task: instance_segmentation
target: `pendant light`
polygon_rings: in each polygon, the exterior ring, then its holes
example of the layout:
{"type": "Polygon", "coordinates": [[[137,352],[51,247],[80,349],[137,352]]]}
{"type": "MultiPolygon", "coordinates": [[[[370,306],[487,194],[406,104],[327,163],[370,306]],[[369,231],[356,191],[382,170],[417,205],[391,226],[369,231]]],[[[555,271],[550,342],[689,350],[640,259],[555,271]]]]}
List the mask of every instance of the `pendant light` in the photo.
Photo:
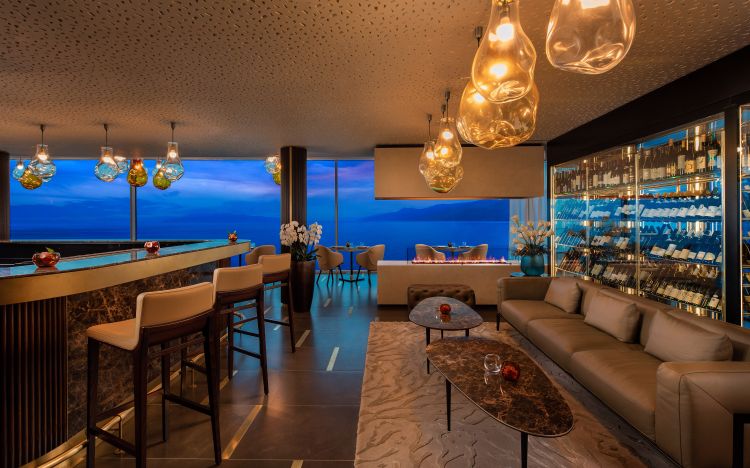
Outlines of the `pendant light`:
{"type": "Polygon", "coordinates": [[[279,155],[270,155],[265,160],[264,167],[267,173],[271,174],[273,180],[277,185],[281,185],[281,161],[279,155]]]}
{"type": "Polygon", "coordinates": [[[462,156],[462,147],[454,119],[448,116],[448,106],[450,98],[450,90],[445,90],[445,103],[442,107],[442,112],[443,116],[441,119],[436,141],[434,147],[435,160],[448,167],[452,167],[460,164],[462,156]]]}
{"type": "Polygon", "coordinates": [[[164,176],[171,182],[178,180],[184,175],[184,169],[179,156],[178,147],[178,143],[174,141],[174,132],[176,124],[175,122],[170,122],[171,129],[172,141],[168,142],[167,154],[162,166],[164,170],[164,176]]]}
{"type": "Polygon", "coordinates": [[[56,166],[50,157],[48,147],[44,142],[44,138],[45,124],[40,125],[41,137],[41,143],[36,145],[36,152],[34,157],[29,164],[28,167],[35,176],[39,178],[44,182],[48,182],[56,174],[56,166]]]}
{"type": "Polygon", "coordinates": [[[424,145],[423,150],[420,156],[419,163],[419,169],[420,173],[424,176],[427,171],[435,162],[435,158],[434,147],[435,143],[431,137],[431,126],[432,114],[427,114],[428,130],[428,138],[424,145]]]}
{"type": "Polygon", "coordinates": [[[19,180],[19,182],[25,189],[32,190],[38,188],[42,185],[43,181],[40,177],[36,176],[28,166],[19,180]]]}
{"type": "Polygon", "coordinates": [[[103,124],[105,132],[105,144],[100,149],[100,158],[94,169],[94,173],[99,180],[106,182],[111,182],[116,179],[120,172],[117,164],[114,158],[114,153],[112,147],[108,146],[108,124],[103,124]]]}
{"type": "Polygon", "coordinates": [[[160,190],[164,190],[168,189],[171,185],[171,180],[167,179],[164,173],[164,169],[160,162],[157,161],[157,168],[154,170],[152,180],[154,187],[160,190]]]}
{"type": "Polygon", "coordinates": [[[20,180],[22,176],[23,176],[26,169],[26,167],[22,159],[23,158],[19,158],[16,165],[13,170],[12,173],[12,177],[16,180],[20,180]]]}
{"type": "Polygon", "coordinates": [[[119,174],[123,174],[127,173],[129,169],[129,165],[126,157],[120,155],[116,155],[115,154],[114,159],[118,167],[119,174]]]}
{"type": "Polygon", "coordinates": [[[127,175],[127,180],[130,185],[134,187],[141,187],[145,185],[148,180],[148,173],[144,167],[142,159],[133,159],[130,164],[130,168],[127,175]]]}
{"type": "Polygon", "coordinates": [[[556,0],[549,21],[546,42],[546,51],[549,62],[555,67],[563,70],[586,74],[601,74],[610,70],[623,60],[632,45],[635,36],[636,20],[632,0],[556,0]]]}
{"type": "Polygon", "coordinates": [[[505,102],[521,98],[530,91],[533,83],[536,54],[533,45],[520,24],[519,4],[520,0],[491,0],[491,12],[487,30],[474,57],[471,75],[474,86],[485,99],[497,103],[505,102]]]}
{"type": "Polygon", "coordinates": [[[430,189],[438,193],[447,193],[454,189],[462,179],[465,171],[461,165],[451,167],[447,167],[440,164],[436,164],[429,168],[425,175],[425,179],[430,189]]]}

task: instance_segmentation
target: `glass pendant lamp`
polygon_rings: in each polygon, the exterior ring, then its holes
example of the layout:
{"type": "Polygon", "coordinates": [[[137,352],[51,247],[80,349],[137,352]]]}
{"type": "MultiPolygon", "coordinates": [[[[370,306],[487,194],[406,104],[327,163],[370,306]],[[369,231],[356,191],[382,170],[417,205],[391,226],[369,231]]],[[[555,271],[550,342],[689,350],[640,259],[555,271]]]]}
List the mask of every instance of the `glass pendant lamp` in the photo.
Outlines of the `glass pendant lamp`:
{"type": "Polygon", "coordinates": [[[168,147],[166,157],[163,162],[164,176],[171,182],[178,180],[184,175],[184,169],[179,156],[178,143],[174,141],[174,130],[176,125],[175,122],[170,122],[172,133],[172,141],[168,142],[168,147]]]}
{"type": "Polygon", "coordinates": [[[428,130],[428,138],[424,145],[422,153],[420,154],[419,165],[419,169],[420,173],[424,176],[426,172],[435,162],[435,158],[434,147],[435,143],[431,137],[431,126],[432,114],[427,114],[428,130]]]}
{"type": "Polygon", "coordinates": [[[439,163],[434,165],[424,173],[425,179],[430,189],[438,193],[447,193],[454,189],[462,179],[464,174],[464,168],[460,165],[448,167],[439,163]]]}
{"type": "Polygon", "coordinates": [[[157,159],[155,164],[155,168],[153,170],[151,174],[152,176],[156,176],[159,171],[160,173],[163,164],[162,160],[158,159],[157,159]]]}
{"type": "Polygon", "coordinates": [[[168,189],[171,185],[171,181],[165,177],[163,167],[155,170],[152,180],[154,187],[160,190],[164,190],[168,189]]]}
{"type": "Polygon", "coordinates": [[[44,182],[50,181],[56,172],[56,167],[50,156],[48,146],[44,142],[44,135],[45,125],[40,125],[41,137],[41,144],[36,144],[36,152],[34,157],[29,164],[28,167],[35,176],[39,178],[44,182]]]}
{"type": "Polygon", "coordinates": [[[12,177],[16,180],[20,180],[21,178],[24,174],[26,170],[26,167],[22,159],[19,158],[16,165],[13,170],[12,173],[12,177]]]}
{"type": "Polygon", "coordinates": [[[498,104],[488,101],[474,87],[470,80],[464,91],[460,101],[457,122],[457,128],[463,139],[479,147],[487,149],[494,149],[514,146],[529,139],[535,130],[539,98],[539,91],[533,82],[531,91],[521,98],[516,100],[498,104]]]}
{"type": "Polygon", "coordinates": [[[471,75],[474,86],[486,100],[497,103],[505,102],[521,98],[530,91],[534,80],[534,72],[536,57],[536,52],[531,42],[520,24],[519,9],[519,0],[491,0],[491,12],[489,22],[473,61],[471,75]]]}
{"type": "Polygon", "coordinates": [[[43,181],[40,177],[36,176],[31,169],[27,167],[22,176],[19,180],[20,184],[26,189],[31,190],[38,188],[42,185],[43,181]]]}
{"type": "Polygon", "coordinates": [[[108,146],[108,125],[104,123],[105,137],[105,145],[100,148],[100,158],[94,169],[94,172],[97,178],[105,182],[110,182],[115,180],[120,173],[119,168],[114,158],[113,148],[108,146]]]}
{"type": "Polygon", "coordinates": [[[636,20],[632,0],[556,0],[549,21],[546,42],[546,52],[549,62],[555,67],[563,70],[586,74],[600,74],[610,70],[623,60],[632,45],[635,36],[636,20]]]}
{"type": "Polygon", "coordinates": [[[462,156],[462,147],[455,121],[452,117],[448,117],[448,105],[450,97],[450,91],[445,91],[445,103],[442,107],[443,118],[441,118],[440,125],[434,147],[434,156],[436,161],[448,167],[452,167],[460,164],[462,156]]]}
{"type": "Polygon", "coordinates": [[[266,172],[272,175],[272,179],[277,185],[281,185],[281,161],[279,155],[271,155],[266,158],[264,165],[266,172]]]}
{"type": "Polygon", "coordinates": [[[142,159],[133,159],[131,162],[129,172],[128,170],[127,180],[130,185],[134,187],[142,187],[147,183],[148,179],[148,173],[144,167],[142,159]]]}
{"type": "Polygon", "coordinates": [[[119,174],[123,174],[128,172],[129,168],[128,162],[126,157],[120,155],[116,155],[115,154],[114,159],[118,167],[119,174]]]}

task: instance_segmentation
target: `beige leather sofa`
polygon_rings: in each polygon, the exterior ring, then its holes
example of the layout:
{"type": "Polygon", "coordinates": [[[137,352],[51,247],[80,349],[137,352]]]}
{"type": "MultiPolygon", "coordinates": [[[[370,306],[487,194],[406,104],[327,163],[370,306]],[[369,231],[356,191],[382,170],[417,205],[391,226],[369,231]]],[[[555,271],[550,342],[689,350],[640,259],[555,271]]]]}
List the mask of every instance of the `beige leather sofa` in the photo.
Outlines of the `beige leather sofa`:
{"type": "MultiPolygon", "coordinates": [[[[503,278],[498,281],[498,314],[602,401],[679,463],[687,467],[706,467],[731,466],[733,414],[750,414],[750,331],[734,325],[696,316],[661,303],[630,295],[583,280],[574,280],[582,292],[577,313],[569,313],[545,301],[545,295],[553,278],[503,278]],[[686,323],[729,338],[731,349],[726,356],[732,360],[714,361],[665,362],[644,351],[650,339],[659,340],[663,347],[694,346],[697,350],[703,345],[698,339],[684,344],[685,333],[665,332],[664,323],[681,326],[686,323]],[[586,314],[591,312],[592,303],[601,304],[601,299],[592,301],[599,294],[634,303],[638,316],[637,329],[632,343],[626,343],[584,322],[586,314]],[[663,317],[659,319],[658,334],[653,325],[656,314],[666,314],[679,322],[663,317]]],[[[744,466],[750,466],[750,429],[744,436],[745,455],[744,466]]]]}

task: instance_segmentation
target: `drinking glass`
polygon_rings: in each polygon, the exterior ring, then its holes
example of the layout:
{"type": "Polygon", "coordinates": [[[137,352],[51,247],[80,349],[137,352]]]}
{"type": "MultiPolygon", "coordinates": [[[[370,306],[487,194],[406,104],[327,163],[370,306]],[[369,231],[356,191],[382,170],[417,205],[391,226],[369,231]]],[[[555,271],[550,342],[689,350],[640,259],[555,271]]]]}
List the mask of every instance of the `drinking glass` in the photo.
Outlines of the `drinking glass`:
{"type": "Polygon", "coordinates": [[[484,367],[487,372],[494,374],[500,373],[502,362],[500,356],[496,354],[487,354],[484,358],[484,367]]]}

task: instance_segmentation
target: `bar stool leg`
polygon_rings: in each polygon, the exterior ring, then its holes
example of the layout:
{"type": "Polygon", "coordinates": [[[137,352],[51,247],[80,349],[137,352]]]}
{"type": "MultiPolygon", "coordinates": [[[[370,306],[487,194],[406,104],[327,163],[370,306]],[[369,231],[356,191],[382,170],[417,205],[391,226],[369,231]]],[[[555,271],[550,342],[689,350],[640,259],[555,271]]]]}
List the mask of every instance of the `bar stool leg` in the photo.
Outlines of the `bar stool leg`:
{"type": "Polygon", "coordinates": [[[262,370],[264,389],[264,393],[268,396],[268,373],[267,362],[266,345],[265,322],[264,298],[261,291],[256,300],[256,307],[259,336],[259,346],[260,362],[262,370]]]}
{"type": "Polygon", "coordinates": [[[144,346],[139,346],[133,353],[133,374],[134,396],[135,450],[136,468],[145,468],[146,464],[147,444],[146,445],[147,425],[146,417],[147,379],[147,373],[148,359],[146,355],[148,349],[144,346]]]}
{"type": "Polygon", "coordinates": [[[230,380],[233,378],[234,368],[234,325],[233,327],[234,317],[232,312],[227,315],[227,361],[228,377],[230,380]]]}
{"type": "MultiPolygon", "coordinates": [[[[162,404],[162,438],[165,443],[168,438],[168,423],[167,400],[167,396],[170,390],[170,356],[166,354],[161,357],[162,404]]],[[[161,344],[161,350],[163,351],[167,349],[170,343],[166,342],[161,344]]]]}
{"type": "Polygon", "coordinates": [[[87,467],[94,468],[95,462],[96,438],[92,430],[96,425],[98,403],[97,401],[98,385],[99,351],[100,343],[96,340],[89,338],[88,343],[87,378],[87,467]]]}
{"type": "Polygon", "coordinates": [[[206,365],[209,402],[211,421],[215,462],[216,466],[221,464],[221,448],[219,418],[219,407],[217,398],[219,393],[218,382],[219,373],[218,372],[218,344],[213,327],[216,326],[212,323],[204,333],[204,345],[205,361],[206,365]]]}
{"type": "MultiPolygon", "coordinates": [[[[184,397],[184,393],[185,379],[187,372],[187,348],[183,348],[180,352],[180,397],[184,397]]],[[[187,340],[185,338],[180,338],[182,344],[187,340]]]]}

